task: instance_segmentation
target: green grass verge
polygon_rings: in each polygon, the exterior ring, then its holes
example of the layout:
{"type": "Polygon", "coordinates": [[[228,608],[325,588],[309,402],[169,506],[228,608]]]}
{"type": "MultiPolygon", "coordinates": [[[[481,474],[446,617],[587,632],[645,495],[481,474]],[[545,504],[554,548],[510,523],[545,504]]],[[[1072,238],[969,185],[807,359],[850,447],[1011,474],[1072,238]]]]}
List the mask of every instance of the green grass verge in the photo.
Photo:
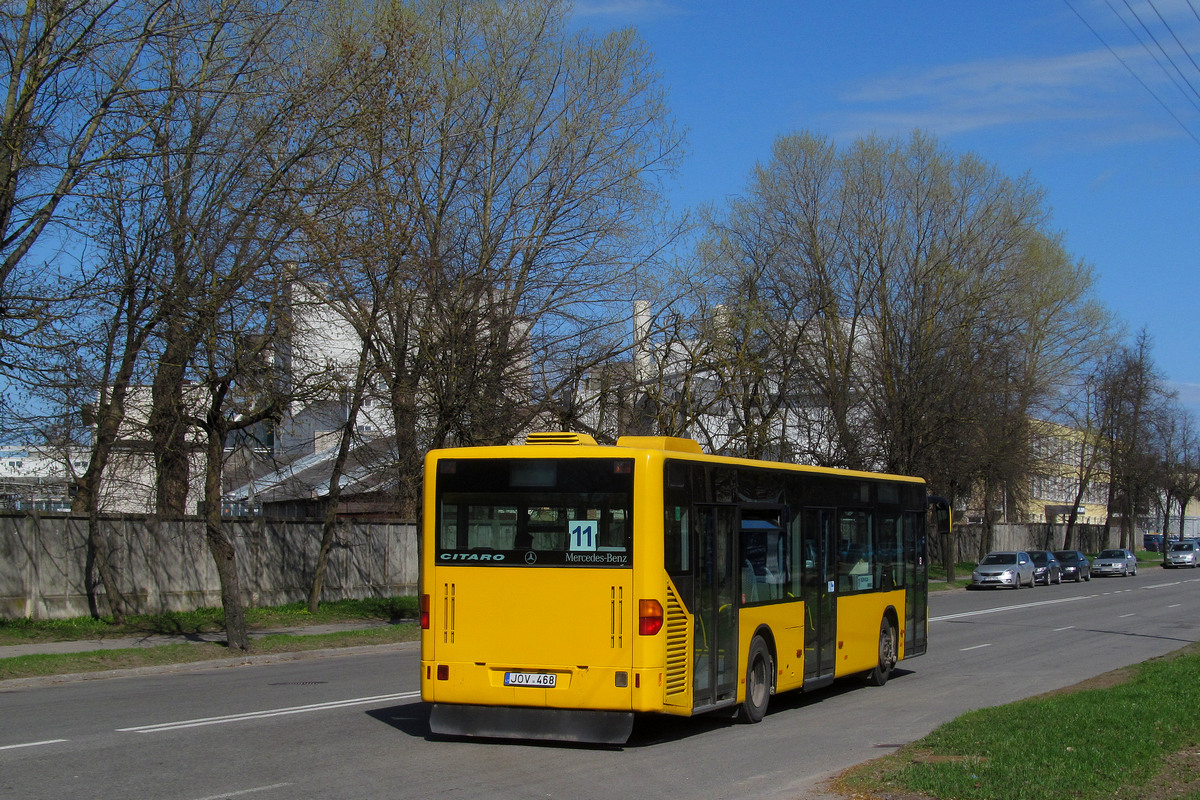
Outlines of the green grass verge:
{"type": "Polygon", "coordinates": [[[1200,645],[1193,645],[1170,656],[1154,660],[1089,681],[1073,689],[964,715],[894,754],[851,770],[840,779],[839,787],[856,798],[957,798],[961,800],[1059,800],[1063,797],[1089,799],[1123,797],[1200,799],[1200,716],[1191,711],[1200,705],[1200,645]]]}
{"type": "MultiPolygon", "coordinates": [[[[0,680],[181,664],[230,658],[236,656],[223,643],[199,642],[128,648],[118,648],[72,653],[29,655],[0,659],[0,680]]],[[[376,628],[307,635],[273,634],[253,639],[250,655],[271,655],[318,649],[341,648],[418,640],[420,632],[415,622],[404,622],[376,628]]]]}
{"type": "MultiPolygon", "coordinates": [[[[310,614],[302,602],[267,608],[246,609],[247,625],[252,635],[252,654],[259,655],[417,640],[420,634],[415,621],[418,611],[418,598],[408,596],[324,602],[316,614],[310,614]],[[366,629],[314,634],[280,634],[254,635],[256,631],[303,628],[315,625],[383,621],[394,623],[366,629]]],[[[131,616],[119,627],[110,619],[76,618],[64,620],[40,620],[20,619],[0,620],[0,646],[66,641],[102,641],[106,639],[163,635],[210,634],[224,630],[224,615],[220,608],[203,608],[192,612],[131,616]]],[[[227,658],[235,655],[221,642],[185,642],[165,645],[88,650],[84,652],[29,655],[0,659],[0,680],[184,663],[227,658]]]]}
{"type": "MultiPolygon", "coordinates": [[[[114,625],[111,617],[94,618],[82,617],[60,620],[0,619],[0,645],[122,637],[134,635],[182,635],[217,632],[224,629],[224,615],[221,608],[207,607],[190,612],[173,612],[157,615],[130,615],[123,626],[114,625]]],[[[359,621],[416,619],[418,612],[418,598],[411,596],[323,602],[316,614],[310,614],[304,603],[294,603],[276,607],[246,608],[247,625],[251,630],[298,627],[309,625],[359,621]]]]}

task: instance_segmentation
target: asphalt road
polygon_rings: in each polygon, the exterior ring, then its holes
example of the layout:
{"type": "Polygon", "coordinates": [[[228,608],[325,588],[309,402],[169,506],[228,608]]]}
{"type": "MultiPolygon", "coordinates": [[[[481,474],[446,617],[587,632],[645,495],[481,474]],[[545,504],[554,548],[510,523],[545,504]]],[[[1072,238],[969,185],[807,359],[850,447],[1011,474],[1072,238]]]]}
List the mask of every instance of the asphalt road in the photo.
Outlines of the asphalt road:
{"type": "Polygon", "coordinates": [[[847,680],[821,692],[776,696],[764,722],[750,727],[716,719],[640,718],[629,743],[620,749],[429,740],[426,708],[418,698],[416,645],[395,645],[351,655],[330,654],[298,661],[211,668],[28,688],[0,685],[0,798],[153,798],[171,800],[346,798],[812,798],[829,775],[915,739],[968,709],[1000,704],[1057,688],[1200,641],[1200,573],[1149,569],[1135,577],[1004,592],[946,592],[932,596],[929,655],[903,663],[885,688],[847,680]]]}

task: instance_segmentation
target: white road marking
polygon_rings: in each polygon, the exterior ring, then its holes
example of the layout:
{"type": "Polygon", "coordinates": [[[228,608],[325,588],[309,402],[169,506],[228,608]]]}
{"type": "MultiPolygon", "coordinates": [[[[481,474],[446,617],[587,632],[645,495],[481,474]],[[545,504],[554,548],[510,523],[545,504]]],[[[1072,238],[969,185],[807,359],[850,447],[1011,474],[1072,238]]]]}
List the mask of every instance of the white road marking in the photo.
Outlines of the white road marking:
{"type": "Polygon", "coordinates": [[[290,783],[279,783],[270,785],[242,790],[199,798],[197,800],[225,800],[228,798],[238,797],[254,793],[287,787],[293,785],[290,783]]]}
{"type": "Polygon", "coordinates": [[[960,652],[964,652],[989,647],[992,645],[989,643],[982,644],[973,646],[960,649],[960,652]]]}
{"type": "Polygon", "coordinates": [[[1014,605],[953,614],[930,618],[930,622],[936,622],[981,615],[997,613],[1006,611],[1026,609],[1036,607],[1077,601],[1097,596],[1095,595],[1064,598],[1053,600],[1040,601],[1014,605]]]}
{"type": "Polygon", "coordinates": [[[48,740],[0,746],[0,750],[7,750],[61,743],[70,741],[66,739],[51,739],[53,740],[48,740]]]}
{"type": "Polygon", "coordinates": [[[419,692],[407,692],[403,693],[358,698],[308,705],[243,713],[117,729],[121,732],[152,733],[248,720],[334,709],[381,702],[386,702],[411,699],[419,697],[419,692]]]}

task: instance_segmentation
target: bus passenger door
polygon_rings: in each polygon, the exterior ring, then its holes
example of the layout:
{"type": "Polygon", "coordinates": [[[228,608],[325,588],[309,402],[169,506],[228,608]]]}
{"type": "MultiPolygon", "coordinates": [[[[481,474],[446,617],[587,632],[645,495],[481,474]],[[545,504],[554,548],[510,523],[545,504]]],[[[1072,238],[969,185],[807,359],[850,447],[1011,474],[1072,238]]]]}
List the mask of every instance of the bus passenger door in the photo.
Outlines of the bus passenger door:
{"type": "Polygon", "coordinates": [[[805,645],[804,686],[806,690],[820,687],[832,682],[836,663],[836,632],[837,628],[836,585],[836,568],[835,511],[831,509],[805,509],[802,516],[802,545],[804,557],[803,595],[805,611],[805,645]]]}
{"type": "Polygon", "coordinates": [[[909,657],[925,653],[927,648],[928,595],[928,561],[926,553],[926,536],[924,515],[908,512],[904,518],[903,544],[906,594],[906,609],[904,655],[909,657]]]}
{"type": "Polygon", "coordinates": [[[736,508],[731,506],[699,506],[695,506],[696,520],[695,618],[696,622],[694,660],[693,698],[695,710],[700,710],[736,699],[737,679],[738,674],[736,580],[734,552],[734,534],[736,522],[736,508]]]}

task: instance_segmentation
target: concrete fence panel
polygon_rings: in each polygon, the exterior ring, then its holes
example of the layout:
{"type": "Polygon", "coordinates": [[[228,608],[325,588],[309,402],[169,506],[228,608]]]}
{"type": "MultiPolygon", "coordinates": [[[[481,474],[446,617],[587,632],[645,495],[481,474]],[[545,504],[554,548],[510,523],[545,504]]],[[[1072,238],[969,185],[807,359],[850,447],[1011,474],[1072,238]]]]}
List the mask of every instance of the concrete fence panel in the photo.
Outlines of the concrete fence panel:
{"type": "MultiPolygon", "coordinates": [[[[106,517],[98,520],[101,554],[89,545],[88,518],[65,515],[16,514],[0,516],[0,617],[65,618],[90,614],[93,603],[103,615],[110,611],[96,568],[97,557],[106,555],[131,613],[165,613],[220,605],[219,578],[206,545],[204,522],[197,519],[170,521],[149,517],[106,517]]],[[[341,520],[329,559],[322,599],[331,600],[415,594],[418,586],[419,546],[415,522],[341,520]]],[[[225,521],[226,532],[235,545],[244,599],[252,607],[306,601],[320,546],[321,523],[255,519],[225,521]]]]}

